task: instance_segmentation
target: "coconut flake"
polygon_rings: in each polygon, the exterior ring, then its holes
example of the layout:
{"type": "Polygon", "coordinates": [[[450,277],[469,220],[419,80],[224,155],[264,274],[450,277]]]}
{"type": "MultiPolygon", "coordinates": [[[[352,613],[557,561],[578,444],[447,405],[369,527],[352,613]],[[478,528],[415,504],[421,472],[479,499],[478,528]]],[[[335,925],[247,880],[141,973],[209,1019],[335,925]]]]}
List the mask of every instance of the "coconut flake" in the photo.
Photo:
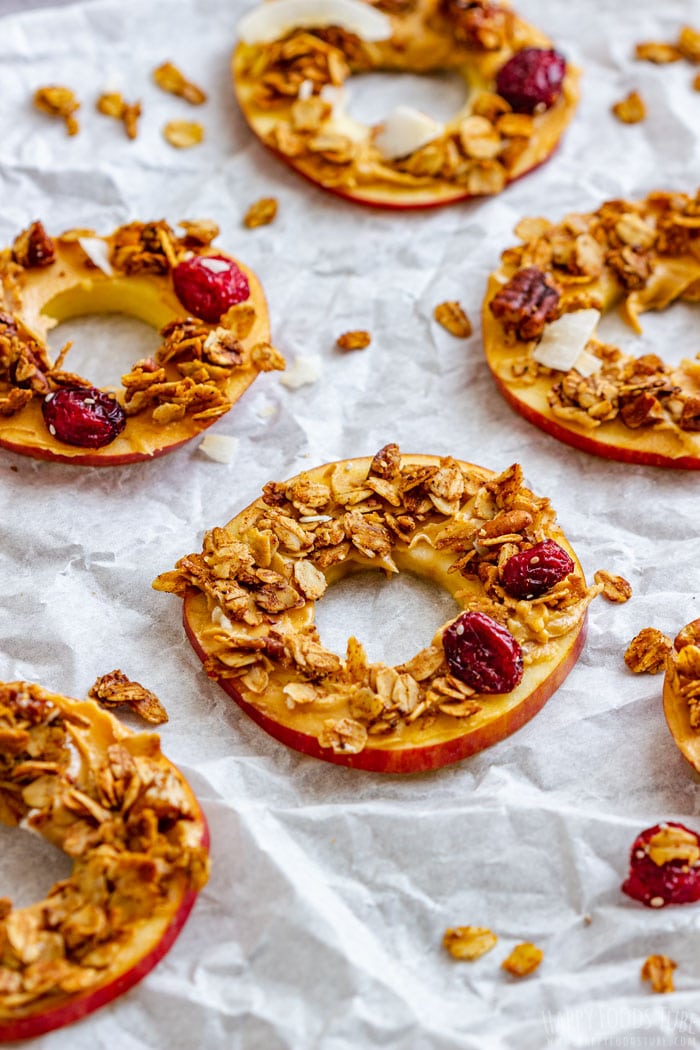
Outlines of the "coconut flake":
{"type": "Polygon", "coordinates": [[[571,312],[546,325],[540,342],[533,353],[534,360],[545,366],[556,370],[567,371],[573,368],[595,331],[601,315],[600,311],[592,308],[571,312]]]}
{"type": "MultiPolygon", "coordinates": [[[[291,389],[296,389],[302,386],[311,384],[317,381],[321,374],[321,358],[317,355],[298,355],[293,363],[279,378],[279,382],[291,389]]],[[[274,2],[281,2],[281,0],[274,0],[274,2]]]]}
{"type": "Polygon", "coordinates": [[[222,273],[230,269],[230,264],[227,260],[219,259],[207,256],[202,256],[200,259],[200,264],[203,268],[208,270],[213,273],[222,273]]]}
{"type": "Polygon", "coordinates": [[[113,276],[114,272],[109,260],[109,246],[106,241],[100,238],[79,237],[78,243],[91,262],[107,276],[113,276]]]}
{"type": "Polygon", "coordinates": [[[573,366],[585,379],[601,370],[603,361],[600,358],[586,350],[582,350],[573,366]]]}
{"type": "Polygon", "coordinates": [[[228,630],[232,630],[233,626],[232,622],[224,613],[220,606],[216,605],[212,610],[211,615],[212,622],[228,630]]]}
{"type": "Polygon", "coordinates": [[[376,146],[384,159],[393,160],[407,156],[442,135],[444,131],[444,125],[426,114],[410,106],[398,105],[379,128],[374,140],[376,146]]]}
{"type": "Polygon", "coordinates": [[[242,42],[249,45],[269,43],[281,38],[294,29],[301,28],[313,29],[334,26],[344,29],[367,41],[387,40],[392,34],[391,22],[388,16],[361,0],[271,0],[254,8],[239,21],[238,33],[242,42]]]}
{"type": "Polygon", "coordinates": [[[229,464],[234,460],[237,454],[239,443],[238,438],[225,435],[213,434],[207,434],[199,444],[199,450],[204,453],[207,457],[217,462],[224,464],[229,464]]]}

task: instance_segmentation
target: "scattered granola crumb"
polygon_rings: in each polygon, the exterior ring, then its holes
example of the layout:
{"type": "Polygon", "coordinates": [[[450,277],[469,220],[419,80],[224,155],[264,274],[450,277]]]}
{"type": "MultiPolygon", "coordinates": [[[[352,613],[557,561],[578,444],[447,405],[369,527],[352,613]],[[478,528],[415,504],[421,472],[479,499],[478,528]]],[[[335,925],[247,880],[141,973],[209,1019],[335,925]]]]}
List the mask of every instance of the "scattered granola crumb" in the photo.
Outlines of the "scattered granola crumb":
{"type": "Polygon", "coordinates": [[[80,107],[80,103],[72,90],[66,87],[58,85],[50,85],[39,88],[35,91],[33,101],[36,108],[49,115],[61,117],[65,122],[67,134],[71,136],[76,135],[80,128],[77,120],[73,115],[80,107]]]}
{"type": "Polygon", "coordinates": [[[679,60],[683,57],[682,53],[678,47],[668,43],[651,41],[637,44],[635,50],[635,58],[638,60],[648,61],[657,64],[668,64],[679,60]]]}
{"type": "Polygon", "coordinates": [[[122,121],[127,135],[132,140],[137,137],[138,129],[138,121],[142,111],[140,102],[127,103],[119,92],[106,92],[99,96],[96,105],[97,110],[103,114],[122,121]]]}
{"type": "Polygon", "coordinates": [[[593,920],[591,914],[587,914],[583,916],[583,920],[584,926],[588,927],[589,926],[591,925],[593,920]]]}
{"type": "Polygon", "coordinates": [[[700,63],[700,31],[697,30],[690,26],[683,26],[680,32],[677,45],[683,56],[689,61],[696,63],[700,63]]]}
{"type": "Polygon", "coordinates": [[[243,224],[248,228],[255,228],[272,223],[276,217],[278,208],[278,201],[274,198],[261,198],[249,207],[243,219],[243,224]]]}
{"type": "Polygon", "coordinates": [[[302,386],[311,384],[317,381],[321,374],[321,357],[316,355],[298,355],[292,365],[280,378],[281,383],[291,389],[296,389],[302,386]]]}
{"type": "Polygon", "coordinates": [[[656,674],[664,668],[667,655],[671,652],[673,644],[670,638],[657,629],[653,628],[644,628],[631,641],[624,655],[624,659],[627,666],[633,673],[645,673],[656,674]]]}
{"type": "Polygon", "coordinates": [[[612,107],[612,113],[622,122],[628,124],[634,124],[643,121],[646,117],[646,106],[640,94],[636,91],[632,91],[626,98],[616,103],[612,107]]]}
{"type": "Polygon", "coordinates": [[[435,320],[451,334],[457,338],[468,338],[472,333],[473,328],[469,318],[458,301],[445,301],[435,307],[433,315],[435,320]]]}
{"type": "Polygon", "coordinates": [[[118,669],[97,679],[88,692],[88,696],[108,708],[126,704],[137,714],[150,724],[161,724],[168,721],[167,712],[155,694],[138,683],[131,680],[118,669]]]}
{"type": "Polygon", "coordinates": [[[603,585],[602,594],[611,602],[620,604],[629,600],[632,595],[632,588],[628,581],[621,576],[612,574],[604,570],[598,570],[594,575],[595,582],[603,585]]]}
{"type": "Polygon", "coordinates": [[[229,464],[235,459],[239,445],[239,439],[233,436],[212,434],[207,434],[199,444],[199,450],[203,453],[210,459],[223,464],[229,464]]]}
{"type": "Polygon", "coordinates": [[[192,105],[200,105],[207,101],[207,95],[205,91],[185,77],[183,73],[171,62],[167,61],[155,69],[152,75],[154,81],[162,90],[180,97],[192,105]]]}
{"type": "Polygon", "coordinates": [[[179,120],[175,120],[167,123],[163,129],[163,137],[174,147],[180,149],[190,148],[201,143],[204,137],[204,129],[202,125],[196,122],[191,122],[179,120]]]}
{"type": "Polygon", "coordinates": [[[344,333],[337,338],[336,343],[337,347],[345,351],[362,350],[367,348],[371,342],[371,337],[368,331],[360,330],[355,330],[344,333]]]}
{"type": "Polygon", "coordinates": [[[695,90],[700,92],[700,73],[695,76],[692,85],[694,89],[695,90]]]}
{"type": "Polygon", "coordinates": [[[497,936],[488,928],[469,926],[462,926],[454,928],[447,928],[443,936],[442,946],[456,959],[463,961],[474,961],[493,949],[498,940],[497,936]]]}
{"type": "Polygon", "coordinates": [[[664,955],[650,955],[645,961],[641,970],[641,979],[651,981],[652,992],[665,994],[675,991],[673,980],[673,972],[677,967],[676,962],[664,955]]]}
{"type": "Polygon", "coordinates": [[[538,968],[543,958],[543,951],[531,943],[525,942],[515,946],[509,956],[502,962],[501,967],[513,976],[520,977],[528,975],[538,968]]]}

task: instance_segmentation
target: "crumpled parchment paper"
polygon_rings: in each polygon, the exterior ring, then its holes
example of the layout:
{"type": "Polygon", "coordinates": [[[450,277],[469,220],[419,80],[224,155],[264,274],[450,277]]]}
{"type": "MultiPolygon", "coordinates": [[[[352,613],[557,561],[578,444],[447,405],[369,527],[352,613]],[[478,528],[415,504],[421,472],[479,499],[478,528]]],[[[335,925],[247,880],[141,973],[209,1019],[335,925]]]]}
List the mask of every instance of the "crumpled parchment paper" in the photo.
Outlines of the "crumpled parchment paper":
{"type": "MultiPolygon", "coordinates": [[[[35,1040],[38,1048],[307,1050],[503,1048],[695,1045],[700,1038],[697,906],[649,911],[620,894],[629,848],[638,830],[666,818],[697,825],[698,782],[677,751],[661,717],[661,679],[628,674],[621,655],[636,631],[651,624],[671,634],[700,614],[696,476],[607,462],[562,446],[512,413],[496,392],[480,352],[478,317],[485,281],[523,214],[551,217],[663,188],[695,191],[700,165],[700,102],[689,63],[655,66],[631,58],[638,40],[672,40],[699,9],[683,0],[618,4],[521,0],[517,10],[544,30],[584,72],[580,110],[553,161],[496,198],[422,213],[381,212],[343,203],[289,172],[249,134],[231,93],[227,63],[244,3],[219,0],[95,0],[3,18],[0,24],[0,245],[37,217],[53,232],[80,225],[105,232],[131,219],[212,217],[222,226],[218,243],[258,271],[268,294],[275,342],[288,357],[320,357],[320,378],[293,391],[275,373],[262,376],[214,432],[238,438],[238,455],[228,466],[208,460],[195,443],[152,463],[108,470],[69,467],[1,453],[0,677],[28,679],[82,697],[97,675],[118,667],[159,694],[171,716],[162,733],[164,750],[190,777],[212,827],[213,873],[178,943],[156,969],[129,994],[69,1029],[35,1040]],[[298,755],[265,736],[205,675],[184,637],[179,600],[151,590],[150,581],[255,498],[263,484],[321,462],[373,452],[393,439],[406,451],[449,454],[499,470],[519,459],[534,490],[550,497],[588,575],[603,567],[630,580],[635,594],[627,605],[593,604],[587,647],[569,679],[536,718],[510,739],[453,768],[405,779],[353,772],[298,755]],[[52,82],[71,85],[83,101],[80,134],[74,138],[30,105],[35,87],[52,82]],[[445,926],[488,925],[500,936],[498,948],[472,965],[455,963],[440,947],[445,926]],[[198,110],[154,87],[150,71],[169,58],[210,93],[198,110]],[[138,140],[94,110],[95,97],[107,86],[143,103],[138,140]],[[675,995],[653,996],[639,978],[641,963],[650,952],[668,953],[678,964],[675,995]],[[518,983],[500,970],[501,959],[521,940],[534,940],[546,953],[538,973],[518,983]],[[431,320],[436,303],[458,298],[476,322],[473,338],[457,341],[431,320]],[[200,148],[177,152],[163,140],[160,128],[168,119],[201,119],[207,136],[200,148]],[[646,123],[625,127],[610,115],[610,105],[637,87],[650,108],[646,123]],[[250,232],[240,224],[248,205],[264,195],[279,198],[276,223],[250,232]],[[369,349],[343,355],[334,349],[335,336],[354,327],[372,332],[369,349]]],[[[331,591],[319,616],[324,635],[339,647],[354,632],[379,655],[398,660],[425,644],[449,611],[429,588],[375,581],[356,592],[331,591]]],[[[68,870],[66,859],[27,834],[2,829],[2,893],[28,903],[68,870]]],[[[152,332],[108,320],[62,325],[53,345],[74,334],[89,357],[113,378],[154,343],[152,332]]],[[[638,352],[656,350],[669,359],[697,353],[697,306],[646,319],[638,352]]]]}

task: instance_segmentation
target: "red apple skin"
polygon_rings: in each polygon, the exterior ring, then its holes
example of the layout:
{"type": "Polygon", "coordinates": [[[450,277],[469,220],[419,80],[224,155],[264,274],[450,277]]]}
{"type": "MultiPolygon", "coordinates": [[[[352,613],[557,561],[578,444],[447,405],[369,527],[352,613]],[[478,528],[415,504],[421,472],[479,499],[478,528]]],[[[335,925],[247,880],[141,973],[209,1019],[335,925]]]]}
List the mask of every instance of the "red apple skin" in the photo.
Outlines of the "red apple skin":
{"type": "Polygon", "coordinates": [[[513,409],[525,419],[561,442],[580,450],[608,459],[622,462],[688,470],[700,470],[700,457],[688,455],[677,457],[672,457],[631,447],[618,446],[601,442],[583,433],[569,429],[554,418],[546,416],[519,399],[502,379],[492,372],[494,380],[501,394],[513,409]]]}
{"type": "MultiPolygon", "coordinates": [[[[536,714],[564,681],[574,666],[584,646],[587,628],[587,617],[585,617],[564,659],[559,662],[550,676],[546,679],[516,707],[484,726],[447,741],[429,746],[398,749],[367,748],[356,754],[343,754],[321,747],[316,737],[296,731],[275,721],[244,700],[230,679],[218,679],[218,684],[225,690],[247,715],[278,741],[300,752],[338,765],[380,773],[401,774],[421,773],[435,770],[468,757],[502,740],[520,728],[536,714]]],[[[189,622],[187,614],[187,597],[183,609],[183,622],[186,634],[197,656],[204,662],[207,656],[189,622]]]]}
{"type": "Polygon", "coordinates": [[[49,449],[41,448],[32,448],[0,438],[0,447],[12,452],[40,460],[64,463],[73,465],[102,467],[113,466],[120,466],[155,459],[174,451],[191,442],[192,436],[178,442],[164,446],[149,453],[142,453],[138,452],[97,456],[93,453],[88,452],[71,455],[59,453],[49,449]]]}
{"type": "MultiPolygon", "coordinates": [[[[107,1005],[141,981],[169,951],[182,929],[195,903],[198,893],[194,890],[187,890],[174,916],[157,945],[134,966],[109,982],[42,1013],[11,1021],[0,1022],[0,1044],[36,1037],[80,1020],[103,1006],[107,1005]]],[[[205,817],[200,808],[199,817],[202,823],[202,845],[209,850],[210,842],[210,831],[205,817]]]]}

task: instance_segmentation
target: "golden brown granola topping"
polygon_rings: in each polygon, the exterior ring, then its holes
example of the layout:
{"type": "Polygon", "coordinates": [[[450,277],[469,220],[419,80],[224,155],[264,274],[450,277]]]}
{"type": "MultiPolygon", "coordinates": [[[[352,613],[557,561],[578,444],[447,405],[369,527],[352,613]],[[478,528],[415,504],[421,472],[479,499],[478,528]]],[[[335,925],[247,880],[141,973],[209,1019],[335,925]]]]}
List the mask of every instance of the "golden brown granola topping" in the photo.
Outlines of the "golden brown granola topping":
{"type": "Polygon", "coordinates": [[[635,124],[645,120],[647,113],[645,102],[639,92],[635,90],[628,94],[625,98],[615,103],[612,107],[613,114],[622,122],[628,124],[635,124]]]}
{"type": "Polygon", "coordinates": [[[249,207],[243,219],[243,224],[248,228],[255,228],[272,223],[277,216],[278,203],[276,198],[261,198],[249,207]]]}
{"type": "Polygon", "coordinates": [[[673,972],[677,967],[676,962],[664,955],[659,954],[649,956],[645,961],[641,970],[641,980],[650,981],[654,993],[666,994],[675,991],[673,980],[673,972]]]}
{"type": "Polygon", "coordinates": [[[662,825],[659,830],[648,841],[646,851],[651,860],[658,866],[674,861],[680,861],[692,867],[700,864],[700,850],[696,834],[683,827],[675,825],[662,825]]]}
{"type": "Polygon", "coordinates": [[[173,63],[168,61],[156,68],[153,72],[153,80],[162,90],[180,97],[192,105],[200,105],[207,101],[207,94],[194,83],[188,80],[180,70],[173,63]]]}
{"type": "Polygon", "coordinates": [[[353,330],[342,334],[336,339],[336,344],[339,349],[347,351],[367,349],[371,342],[371,337],[369,332],[361,330],[353,330]]]}
{"type": "Polygon", "coordinates": [[[215,528],[205,536],[202,552],[186,556],[154,582],[154,587],[183,597],[194,590],[204,599],[203,636],[211,675],[231,680],[253,704],[278,675],[286,706],[318,711],[320,746],[351,754],[365,748],[369,737],[388,734],[404,725],[426,726],[437,717],[458,721],[476,717],[484,705],[471,688],[453,676],[447,666],[440,628],[431,645],[399,667],[369,662],[359,641],[350,637],[344,659],[324,647],[309,614],[343,563],[398,572],[397,562],[417,552],[443,561],[445,573],[463,577],[466,590],[458,592],[464,608],[483,612],[509,627],[531,663],[548,657],[548,643],[577,627],[600,586],[588,588],[576,571],[532,603],[511,598],[500,584],[499,567],[504,559],[548,535],[555,526],[551,504],[523,487],[522,471],[516,464],[498,476],[447,457],[415,462],[390,442],[370,460],[335,463],[324,470],[265,485],[262,498],[225,528],[215,528]]]}
{"type": "Polygon", "coordinates": [[[140,102],[127,103],[119,92],[111,92],[100,95],[96,104],[97,110],[104,115],[112,117],[122,122],[128,138],[135,139],[138,133],[138,121],[142,111],[140,102]]]}
{"type": "Polygon", "coordinates": [[[461,926],[454,928],[448,928],[443,937],[443,947],[456,959],[463,961],[473,961],[479,958],[494,948],[498,940],[497,936],[488,928],[469,926],[461,926]]]}
{"type": "Polygon", "coordinates": [[[531,943],[525,942],[515,946],[509,956],[502,962],[501,967],[513,976],[518,977],[526,976],[535,971],[543,960],[543,951],[531,943]]]}
{"type": "Polygon", "coordinates": [[[145,926],[162,919],[167,926],[187,890],[197,890],[207,881],[208,857],[202,842],[202,818],[182,776],[163,758],[156,735],[131,733],[107,714],[91,705],[51,694],[31,683],[15,682],[0,685],[0,820],[14,827],[22,821],[73,858],[72,875],[56,883],[43,901],[17,910],[5,899],[0,910],[0,988],[4,1011],[11,1017],[23,1017],[108,981],[113,968],[119,973],[145,926]]]}
{"type": "Polygon", "coordinates": [[[55,259],[55,249],[53,241],[47,234],[41,221],[35,221],[26,229],[20,233],[13,243],[11,251],[14,262],[24,268],[41,268],[51,265],[55,259]]]}
{"type": "Polygon", "coordinates": [[[655,628],[643,628],[630,643],[623,657],[627,666],[633,673],[646,673],[655,674],[664,669],[666,660],[672,649],[671,639],[655,628]]]}
{"type": "Polygon", "coordinates": [[[200,144],[204,138],[204,128],[200,123],[181,120],[174,120],[167,123],[163,128],[163,136],[169,144],[178,149],[186,149],[200,144]]]}
{"type": "Polygon", "coordinates": [[[451,334],[457,338],[468,338],[472,333],[472,323],[459,302],[455,301],[446,301],[437,305],[434,310],[434,318],[440,324],[451,334]]]}
{"type": "Polygon", "coordinates": [[[688,705],[689,721],[693,729],[700,729],[700,620],[694,620],[683,628],[674,640],[669,671],[673,687],[688,705]]]}
{"type": "Polygon", "coordinates": [[[623,603],[629,600],[632,595],[632,588],[628,581],[618,575],[614,575],[604,570],[598,570],[594,575],[595,582],[603,585],[602,595],[613,603],[623,603]]]}
{"type": "Polygon", "coordinates": [[[679,60],[684,56],[679,48],[671,44],[655,41],[638,43],[635,48],[635,55],[636,59],[651,62],[657,64],[668,64],[679,60]]]}
{"type": "Polygon", "coordinates": [[[79,132],[79,124],[73,114],[80,108],[80,103],[71,89],[58,85],[50,85],[36,89],[33,100],[35,107],[45,113],[62,118],[65,122],[67,132],[71,137],[79,132]]]}
{"type": "Polygon", "coordinates": [[[163,705],[155,694],[140,684],[132,681],[118,669],[98,678],[88,692],[88,696],[108,709],[125,704],[146,721],[152,724],[161,724],[168,721],[168,715],[163,705]]]}

